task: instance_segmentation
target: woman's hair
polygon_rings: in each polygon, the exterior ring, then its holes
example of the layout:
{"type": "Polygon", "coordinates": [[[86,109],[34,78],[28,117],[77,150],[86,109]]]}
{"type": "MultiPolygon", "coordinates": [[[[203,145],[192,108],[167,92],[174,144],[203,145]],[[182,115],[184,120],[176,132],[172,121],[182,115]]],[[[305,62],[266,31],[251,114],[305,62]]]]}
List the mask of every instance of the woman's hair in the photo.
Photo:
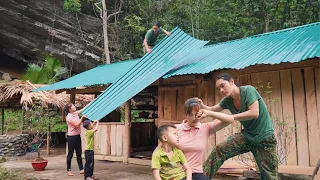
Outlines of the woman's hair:
{"type": "Polygon", "coordinates": [[[69,103],[65,105],[63,109],[62,116],[63,116],[63,120],[67,120],[66,119],[67,114],[68,116],[69,110],[73,104],[71,103],[69,103]]]}
{"type": "Polygon", "coordinates": [[[185,103],[184,106],[185,115],[186,114],[188,114],[192,112],[192,110],[196,109],[195,110],[197,111],[200,110],[200,103],[197,99],[193,98],[188,99],[185,103]]]}

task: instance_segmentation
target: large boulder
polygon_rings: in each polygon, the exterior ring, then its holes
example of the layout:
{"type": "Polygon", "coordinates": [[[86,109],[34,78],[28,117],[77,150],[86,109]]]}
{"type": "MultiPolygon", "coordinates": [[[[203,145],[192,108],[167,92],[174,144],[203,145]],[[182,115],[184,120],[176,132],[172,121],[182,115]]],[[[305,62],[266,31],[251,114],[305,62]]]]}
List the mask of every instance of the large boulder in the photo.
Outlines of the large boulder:
{"type": "Polygon", "coordinates": [[[103,42],[101,20],[91,15],[83,14],[66,13],[63,9],[63,0],[1,0],[0,3],[0,53],[5,54],[17,60],[29,63],[35,63],[42,64],[46,54],[51,53],[63,63],[67,67],[72,67],[72,71],[77,72],[81,72],[85,70],[90,69],[102,63],[102,59],[103,50],[102,46],[103,42]]]}

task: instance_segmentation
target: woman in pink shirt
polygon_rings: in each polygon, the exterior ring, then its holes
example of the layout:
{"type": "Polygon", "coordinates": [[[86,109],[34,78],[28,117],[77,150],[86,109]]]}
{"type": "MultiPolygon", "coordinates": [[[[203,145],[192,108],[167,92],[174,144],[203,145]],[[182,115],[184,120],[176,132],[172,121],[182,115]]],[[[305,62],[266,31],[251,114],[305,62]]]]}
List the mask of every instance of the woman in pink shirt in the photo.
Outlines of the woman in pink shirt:
{"type": "Polygon", "coordinates": [[[63,114],[63,118],[66,120],[68,128],[67,137],[68,148],[67,163],[67,175],[69,176],[73,176],[72,172],[71,171],[71,160],[73,156],[74,151],[76,151],[77,160],[80,172],[80,174],[84,174],[83,166],[82,157],[81,159],[82,150],[81,139],[80,135],[81,131],[81,127],[80,126],[83,120],[83,118],[79,118],[80,113],[84,110],[84,108],[76,112],[76,108],[71,102],[64,107],[63,114]]]}
{"type": "Polygon", "coordinates": [[[209,136],[215,132],[218,131],[233,122],[233,117],[229,115],[222,113],[218,112],[214,112],[200,109],[200,102],[194,98],[190,98],[185,102],[184,106],[184,110],[186,115],[186,119],[180,124],[176,124],[178,139],[179,139],[178,148],[182,150],[191,168],[192,172],[192,179],[195,180],[209,180],[203,173],[204,154],[206,150],[206,147],[209,136]],[[208,114],[206,115],[218,119],[212,122],[206,123],[201,123],[199,117],[196,115],[200,115],[204,113],[208,114]]]}

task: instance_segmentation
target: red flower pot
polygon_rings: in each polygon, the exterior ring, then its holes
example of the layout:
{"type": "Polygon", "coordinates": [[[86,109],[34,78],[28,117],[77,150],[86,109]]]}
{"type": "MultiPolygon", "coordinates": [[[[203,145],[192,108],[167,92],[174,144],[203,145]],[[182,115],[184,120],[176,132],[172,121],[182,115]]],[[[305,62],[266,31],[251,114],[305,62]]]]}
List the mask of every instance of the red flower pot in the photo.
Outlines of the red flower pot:
{"type": "Polygon", "coordinates": [[[46,160],[42,160],[44,161],[36,161],[32,162],[32,167],[37,171],[43,171],[47,165],[48,163],[48,161],[46,160]]]}

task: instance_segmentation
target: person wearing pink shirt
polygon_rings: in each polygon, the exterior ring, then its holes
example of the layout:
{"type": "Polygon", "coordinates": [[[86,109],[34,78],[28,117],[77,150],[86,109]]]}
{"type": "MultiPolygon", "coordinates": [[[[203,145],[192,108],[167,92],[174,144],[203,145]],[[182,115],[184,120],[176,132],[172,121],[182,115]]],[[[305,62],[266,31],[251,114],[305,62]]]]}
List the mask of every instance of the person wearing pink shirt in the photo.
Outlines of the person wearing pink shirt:
{"type": "Polygon", "coordinates": [[[84,108],[80,110],[77,111],[75,106],[71,103],[68,104],[64,106],[63,115],[64,120],[66,120],[68,129],[67,132],[67,136],[68,152],[66,162],[67,160],[67,175],[69,176],[73,176],[73,174],[71,171],[71,159],[72,161],[74,151],[76,151],[77,161],[79,167],[80,173],[80,174],[84,174],[83,164],[81,156],[82,152],[81,137],[80,138],[81,130],[81,124],[84,118],[79,118],[80,113],[84,110],[84,108]]]}
{"type": "MultiPolygon", "coordinates": [[[[190,98],[185,102],[184,107],[184,111],[186,115],[186,119],[180,124],[176,124],[178,138],[179,142],[177,146],[178,149],[182,150],[191,168],[192,172],[192,180],[209,180],[203,173],[204,154],[206,150],[206,146],[210,135],[218,131],[233,122],[233,117],[224,113],[216,112],[200,109],[200,102],[195,98],[190,98]],[[201,123],[200,120],[202,114],[205,114],[219,120],[215,120],[211,122],[205,123],[201,123]]],[[[158,147],[162,146],[160,143],[158,147]]]]}

